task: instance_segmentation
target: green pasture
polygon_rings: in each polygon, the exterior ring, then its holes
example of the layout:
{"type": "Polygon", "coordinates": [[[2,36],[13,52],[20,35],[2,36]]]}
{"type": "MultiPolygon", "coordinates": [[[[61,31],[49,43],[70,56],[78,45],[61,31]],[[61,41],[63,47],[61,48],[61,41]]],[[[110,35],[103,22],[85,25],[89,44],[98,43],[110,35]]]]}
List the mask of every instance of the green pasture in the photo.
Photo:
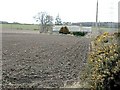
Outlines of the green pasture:
{"type": "Polygon", "coordinates": [[[118,32],[119,29],[117,28],[103,27],[98,27],[98,29],[95,28],[97,27],[92,27],[92,31],[95,32],[98,30],[98,31],[104,33],[102,32],[107,32],[111,33],[118,32]]]}
{"type": "Polygon", "coordinates": [[[35,24],[1,24],[0,25],[2,25],[2,29],[11,29],[24,30],[39,30],[39,25],[35,24]]]}
{"type": "MultiPolygon", "coordinates": [[[[24,30],[39,30],[39,28],[40,28],[38,24],[15,24],[11,23],[13,24],[0,24],[0,27],[1,25],[3,29],[11,29],[24,30]]],[[[117,32],[118,30],[118,28],[114,28],[104,27],[99,27],[98,29],[102,32],[117,32]]],[[[96,27],[92,27],[92,31],[95,32],[96,31],[96,27]]],[[[120,29],[119,28],[119,30],[120,30],[120,29]]]]}

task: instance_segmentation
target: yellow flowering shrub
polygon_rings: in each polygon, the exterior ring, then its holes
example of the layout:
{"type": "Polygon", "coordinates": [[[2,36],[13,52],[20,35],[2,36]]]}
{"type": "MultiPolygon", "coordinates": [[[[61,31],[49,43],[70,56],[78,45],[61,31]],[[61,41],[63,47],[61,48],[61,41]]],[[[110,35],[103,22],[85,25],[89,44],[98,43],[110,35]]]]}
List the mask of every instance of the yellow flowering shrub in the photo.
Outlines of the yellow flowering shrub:
{"type": "Polygon", "coordinates": [[[110,34],[107,32],[106,32],[101,35],[97,36],[94,41],[91,42],[92,48],[91,53],[90,51],[88,63],[90,70],[91,68],[90,75],[90,80],[91,88],[97,90],[95,89],[100,90],[102,90],[100,89],[105,90],[103,89],[107,90],[115,88],[113,89],[115,89],[119,87],[120,87],[120,57],[119,55],[120,51],[120,47],[115,37],[115,34],[110,34]]]}

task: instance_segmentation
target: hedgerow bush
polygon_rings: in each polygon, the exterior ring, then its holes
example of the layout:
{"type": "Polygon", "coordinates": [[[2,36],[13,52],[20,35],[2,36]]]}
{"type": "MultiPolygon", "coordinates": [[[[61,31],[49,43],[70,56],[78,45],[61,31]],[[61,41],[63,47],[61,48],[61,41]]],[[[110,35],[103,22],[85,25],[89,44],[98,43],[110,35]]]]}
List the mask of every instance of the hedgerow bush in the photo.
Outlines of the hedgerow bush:
{"type": "Polygon", "coordinates": [[[90,72],[89,75],[90,80],[89,82],[91,86],[91,89],[98,90],[115,90],[119,88],[120,88],[120,54],[119,56],[120,51],[120,47],[118,43],[117,44],[117,39],[114,37],[118,37],[117,38],[119,37],[115,35],[117,34],[110,34],[106,32],[104,34],[97,36],[95,40],[91,43],[92,47],[92,49],[89,55],[89,58],[88,63],[90,72]]]}
{"type": "Polygon", "coordinates": [[[84,36],[88,33],[86,32],[73,32],[72,34],[76,36],[84,36]]]}

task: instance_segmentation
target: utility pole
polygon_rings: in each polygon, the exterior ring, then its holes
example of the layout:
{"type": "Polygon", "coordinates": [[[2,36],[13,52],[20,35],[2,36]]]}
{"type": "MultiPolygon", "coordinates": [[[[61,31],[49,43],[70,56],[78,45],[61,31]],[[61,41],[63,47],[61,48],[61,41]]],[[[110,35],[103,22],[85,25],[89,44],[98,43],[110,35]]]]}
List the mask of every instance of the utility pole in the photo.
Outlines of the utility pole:
{"type": "Polygon", "coordinates": [[[97,1],[96,12],[96,29],[98,33],[98,0],[97,1]]]}

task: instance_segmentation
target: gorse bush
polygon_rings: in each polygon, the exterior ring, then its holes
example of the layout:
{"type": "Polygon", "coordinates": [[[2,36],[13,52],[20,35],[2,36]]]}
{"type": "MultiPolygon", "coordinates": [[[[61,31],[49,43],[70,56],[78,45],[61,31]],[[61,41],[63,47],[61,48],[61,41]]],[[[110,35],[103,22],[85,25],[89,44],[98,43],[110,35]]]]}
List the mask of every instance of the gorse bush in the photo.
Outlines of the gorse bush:
{"type": "Polygon", "coordinates": [[[92,47],[92,49],[89,55],[88,66],[89,64],[90,72],[89,76],[90,80],[89,82],[90,84],[92,89],[99,90],[111,90],[115,89],[116,90],[116,88],[120,88],[120,55],[119,57],[120,50],[120,46],[119,46],[115,37],[115,34],[111,34],[111,36],[109,33],[105,32],[104,34],[97,36],[95,40],[91,43],[92,47]]]}

